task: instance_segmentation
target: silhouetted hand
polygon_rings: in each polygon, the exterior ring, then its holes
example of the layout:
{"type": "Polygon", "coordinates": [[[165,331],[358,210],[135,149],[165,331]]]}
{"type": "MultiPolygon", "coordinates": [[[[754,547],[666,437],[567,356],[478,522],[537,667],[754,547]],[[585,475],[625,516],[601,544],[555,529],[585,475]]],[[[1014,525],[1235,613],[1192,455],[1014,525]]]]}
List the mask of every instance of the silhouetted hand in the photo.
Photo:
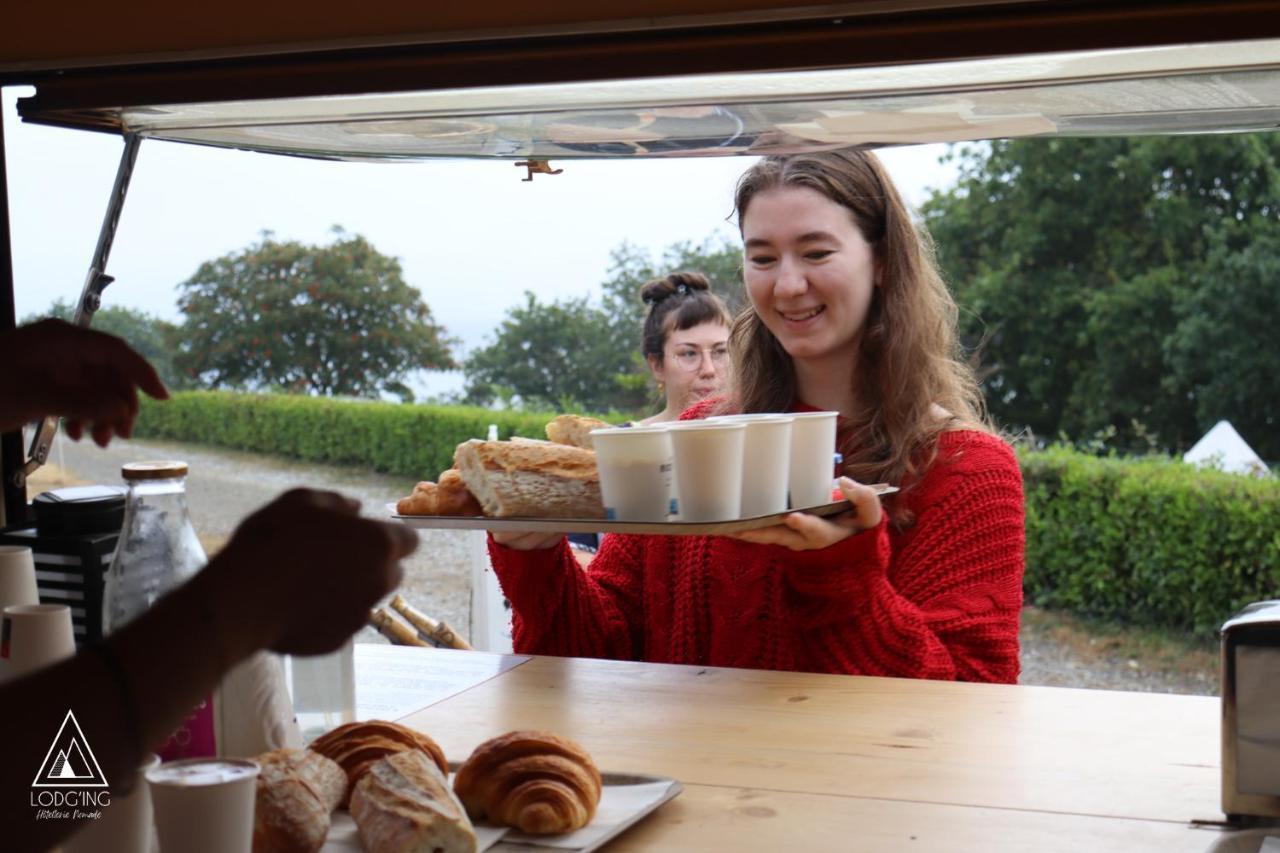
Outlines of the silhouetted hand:
{"type": "Polygon", "coordinates": [[[130,437],[138,409],[138,389],[157,399],[168,399],[168,392],[152,366],[120,338],[101,332],[81,328],[57,319],[46,319],[0,335],[0,364],[6,365],[0,373],[0,430],[15,429],[28,422],[52,415],[64,416],[66,433],[77,441],[87,427],[97,445],[105,446],[113,436],[130,437]]]}
{"type": "Polygon", "coordinates": [[[415,531],[402,525],[358,517],[359,503],[333,492],[298,489],[287,492],[243,521],[227,545],[196,578],[211,603],[226,652],[229,644],[248,643],[247,653],[266,647],[281,653],[312,655],[333,651],[367,622],[371,606],[398,586],[404,575],[399,560],[416,550],[419,540],[415,531]]]}

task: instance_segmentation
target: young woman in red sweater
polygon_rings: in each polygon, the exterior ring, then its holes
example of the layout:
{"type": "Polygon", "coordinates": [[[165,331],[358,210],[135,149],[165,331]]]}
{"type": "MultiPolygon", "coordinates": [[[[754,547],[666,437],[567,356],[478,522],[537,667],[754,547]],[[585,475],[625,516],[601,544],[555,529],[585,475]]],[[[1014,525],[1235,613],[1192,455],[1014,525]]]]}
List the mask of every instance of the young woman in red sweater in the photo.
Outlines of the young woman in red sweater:
{"type": "Polygon", "coordinates": [[[735,378],[727,396],[695,405],[684,418],[727,412],[838,410],[838,446],[845,459],[840,489],[851,502],[852,512],[833,520],[792,512],[783,524],[730,537],[608,535],[588,569],[579,569],[562,537],[543,534],[494,534],[489,548],[493,564],[513,609],[517,652],[724,666],[1014,683],[1018,674],[1018,625],[1022,596],[1024,518],[1020,471],[1011,449],[987,427],[978,385],[960,357],[954,303],[933,264],[930,249],[874,154],[848,151],[766,158],[739,179],[735,206],[744,243],[744,283],[752,306],[735,320],[731,341],[735,378]],[[861,483],[892,482],[902,489],[883,504],[861,483]]]}

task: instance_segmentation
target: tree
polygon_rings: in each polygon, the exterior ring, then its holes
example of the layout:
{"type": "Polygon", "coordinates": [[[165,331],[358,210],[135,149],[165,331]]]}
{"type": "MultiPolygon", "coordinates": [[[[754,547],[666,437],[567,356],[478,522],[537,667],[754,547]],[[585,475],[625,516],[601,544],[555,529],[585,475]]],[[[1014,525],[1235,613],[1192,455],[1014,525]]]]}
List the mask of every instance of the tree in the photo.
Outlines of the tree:
{"type": "MultiPolygon", "coordinates": [[[[173,361],[173,341],[177,326],[147,312],[131,308],[107,305],[101,308],[93,315],[92,328],[124,339],[153,366],[166,386],[172,389],[180,389],[189,385],[187,378],[175,368],[173,361]]],[[[64,299],[58,299],[51,305],[46,315],[70,321],[74,315],[74,304],[64,299]]],[[[28,317],[23,322],[31,322],[39,318],[28,317]]]]}
{"type": "Polygon", "coordinates": [[[710,279],[713,291],[726,301],[732,314],[736,314],[746,303],[741,271],[742,261],[742,247],[730,242],[721,235],[715,235],[696,244],[688,241],[680,242],[667,247],[657,261],[647,252],[625,241],[610,253],[611,263],[607,278],[602,284],[602,307],[618,335],[632,334],[638,345],[646,309],[640,298],[640,288],[648,281],[678,271],[700,272],[710,279]]]}
{"type": "Polygon", "coordinates": [[[416,369],[436,370],[456,367],[445,332],[434,320],[419,291],[404,282],[398,259],[381,254],[363,236],[348,236],[336,227],[334,241],[322,247],[275,240],[266,232],[258,244],[202,264],[192,278],[182,284],[179,307],[186,319],[179,331],[176,364],[205,387],[273,388],[327,395],[375,396],[381,391],[403,389],[403,378],[416,369]]]}
{"type": "Polygon", "coordinates": [[[1187,392],[1187,400],[1200,424],[1211,424],[1227,418],[1264,459],[1280,460],[1280,336],[1276,332],[1276,318],[1280,316],[1280,231],[1272,216],[1271,223],[1224,221],[1204,265],[1197,271],[1192,294],[1180,304],[1178,330],[1168,343],[1168,360],[1187,392]]]}
{"type": "Polygon", "coordinates": [[[631,408],[638,400],[617,380],[633,370],[632,342],[616,340],[608,316],[584,297],[541,304],[532,292],[525,291],[525,303],[509,310],[496,333],[494,342],[474,352],[466,361],[467,401],[484,405],[499,400],[535,408],[599,412],[631,408]]]}
{"type": "MultiPolygon", "coordinates": [[[[922,211],[937,244],[939,260],[962,306],[962,330],[967,344],[979,351],[990,408],[1001,422],[1051,436],[1064,432],[1079,439],[1100,430],[1115,430],[1122,442],[1151,429],[1167,449],[1183,448],[1226,412],[1212,414],[1197,401],[1197,380],[1172,357],[1192,345],[1183,328],[1206,280],[1208,259],[1231,250],[1221,223],[1234,222],[1251,237],[1232,236],[1237,246],[1276,231],[1280,197],[1280,136],[1244,135],[1003,141],[954,149],[961,175],[955,187],[933,195],[922,211]]],[[[1229,342],[1229,350],[1242,358],[1256,352],[1263,342],[1242,334],[1229,342]]],[[[1226,289],[1247,288],[1246,276],[1216,282],[1226,289]]],[[[1238,390],[1255,401],[1264,389],[1251,387],[1238,390]]]]}

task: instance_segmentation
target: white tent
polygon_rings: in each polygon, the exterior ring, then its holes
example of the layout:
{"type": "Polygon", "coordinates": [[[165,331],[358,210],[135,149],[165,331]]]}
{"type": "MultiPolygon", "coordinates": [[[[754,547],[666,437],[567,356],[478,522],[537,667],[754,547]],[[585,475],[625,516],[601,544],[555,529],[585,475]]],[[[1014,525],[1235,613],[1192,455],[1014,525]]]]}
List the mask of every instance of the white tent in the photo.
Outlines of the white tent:
{"type": "Polygon", "coordinates": [[[1245,441],[1228,421],[1222,420],[1217,423],[1191,448],[1183,456],[1184,462],[1221,469],[1228,472],[1264,476],[1269,474],[1269,468],[1245,441]]]}

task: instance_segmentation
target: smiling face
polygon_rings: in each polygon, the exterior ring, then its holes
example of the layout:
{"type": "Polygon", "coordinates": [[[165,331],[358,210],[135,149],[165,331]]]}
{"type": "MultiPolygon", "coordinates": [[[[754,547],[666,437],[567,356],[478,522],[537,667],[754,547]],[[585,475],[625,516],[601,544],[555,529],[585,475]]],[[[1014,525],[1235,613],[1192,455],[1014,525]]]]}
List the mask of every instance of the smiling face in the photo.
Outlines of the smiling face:
{"type": "Polygon", "coordinates": [[[721,322],[705,322],[685,330],[672,329],[664,342],[662,362],[650,356],[650,367],[656,380],[665,384],[668,411],[678,412],[711,395],[721,391],[727,376],[729,328],[721,322]]]}
{"type": "Polygon", "coordinates": [[[747,293],[762,322],[795,361],[816,367],[838,361],[849,364],[856,360],[858,343],[871,303],[878,275],[874,251],[854,222],[851,212],[815,190],[806,187],[784,186],[759,193],[751,200],[741,218],[744,247],[744,277],[747,293]]]}

